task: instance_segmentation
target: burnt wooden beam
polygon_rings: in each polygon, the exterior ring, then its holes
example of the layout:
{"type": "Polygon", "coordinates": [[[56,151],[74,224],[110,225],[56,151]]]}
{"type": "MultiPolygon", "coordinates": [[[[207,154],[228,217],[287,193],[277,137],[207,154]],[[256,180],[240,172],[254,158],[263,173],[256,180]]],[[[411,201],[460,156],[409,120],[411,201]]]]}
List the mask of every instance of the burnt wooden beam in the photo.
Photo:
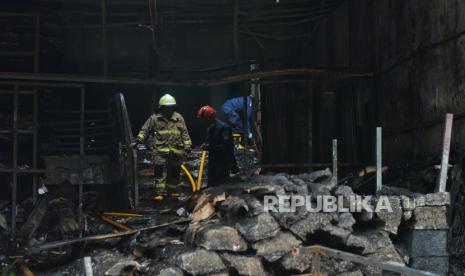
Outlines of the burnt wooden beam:
{"type": "Polygon", "coordinates": [[[84,151],[85,143],[85,92],[86,92],[84,87],[81,87],[80,96],[80,128],[79,151],[79,171],[80,169],[79,177],[78,200],[78,212],[80,220],[82,217],[83,200],[82,199],[83,194],[84,176],[84,167],[85,149],[84,151]]]}
{"type": "Polygon", "coordinates": [[[14,101],[13,124],[13,152],[12,161],[13,159],[12,166],[13,169],[12,174],[12,195],[11,218],[11,233],[13,236],[16,230],[17,206],[17,180],[18,172],[17,174],[18,168],[18,112],[19,106],[18,108],[19,102],[18,98],[19,96],[19,89],[18,85],[15,85],[14,90],[14,101]]]}
{"type": "Polygon", "coordinates": [[[43,250],[47,250],[60,247],[77,243],[84,242],[88,243],[92,241],[96,241],[112,239],[137,234],[141,232],[157,230],[165,227],[177,224],[186,223],[191,221],[191,219],[181,219],[175,221],[143,228],[139,229],[132,230],[124,232],[115,233],[99,235],[89,236],[85,237],[66,240],[47,243],[29,249],[31,253],[38,252],[43,250]]]}
{"type": "Polygon", "coordinates": [[[24,239],[29,243],[34,233],[38,228],[47,210],[48,203],[48,199],[46,195],[39,198],[39,199],[34,205],[33,209],[30,214],[26,221],[21,228],[19,235],[22,239],[24,239]]]}
{"type": "MultiPolygon", "coordinates": [[[[34,90],[33,99],[33,128],[32,132],[33,140],[32,151],[33,163],[33,169],[37,169],[38,167],[38,157],[39,153],[38,151],[39,145],[38,136],[39,132],[38,127],[38,120],[39,114],[38,116],[39,108],[38,97],[38,93],[37,89],[34,90]]],[[[32,191],[33,199],[33,203],[36,203],[37,199],[38,175],[33,175],[33,186],[32,191]]]]}
{"type": "MultiPolygon", "coordinates": [[[[306,76],[314,81],[321,80],[329,80],[333,81],[338,80],[357,79],[364,80],[362,79],[372,78],[375,74],[368,72],[347,72],[322,69],[304,68],[293,68],[289,69],[283,69],[265,70],[257,71],[241,74],[232,75],[214,79],[192,80],[178,80],[143,78],[113,76],[72,74],[25,73],[9,72],[0,72],[0,79],[9,80],[18,80],[58,82],[85,83],[131,84],[140,85],[182,86],[214,86],[223,85],[246,81],[253,79],[267,78],[289,76],[306,76]]],[[[48,84],[43,86],[53,86],[48,84]]],[[[67,84],[61,84],[63,87],[67,84]]]]}

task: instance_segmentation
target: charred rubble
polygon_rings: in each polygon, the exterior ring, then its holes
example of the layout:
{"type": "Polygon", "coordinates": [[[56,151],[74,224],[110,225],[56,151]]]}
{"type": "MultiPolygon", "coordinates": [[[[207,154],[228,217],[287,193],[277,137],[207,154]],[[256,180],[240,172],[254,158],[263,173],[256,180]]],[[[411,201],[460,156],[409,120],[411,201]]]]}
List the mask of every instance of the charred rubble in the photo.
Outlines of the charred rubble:
{"type": "Polygon", "coordinates": [[[465,199],[464,170],[465,138],[465,0],[262,0],[256,1],[218,0],[2,0],[0,14],[0,275],[307,275],[410,275],[414,269],[437,275],[465,275],[465,199]],[[234,140],[240,172],[217,187],[209,187],[200,148],[217,148],[204,139],[215,134],[229,147],[234,140]],[[155,197],[154,177],[161,175],[161,162],[166,164],[157,153],[184,153],[179,190],[155,197]],[[160,111],[166,119],[173,109],[184,117],[170,129],[148,128],[144,136],[137,133],[151,115],[160,111]],[[344,210],[310,211],[301,200],[294,210],[290,198],[310,196],[309,207],[319,206],[317,196],[340,197],[344,210]],[[233,136],[210,129],[213,116],[229,125],[233,136]],[[372,212],[357,208],[366,204],[371,208],[387,202],[393,211],[372,212]],[[278,212],[266,205],[278,197],[278,212]],[[352,198],[372,196],[362,204],[352,198]]]}
{"type": "MultiPolygon", "coordinates": [[[[140,217],[118,218],[112,216],[113,220],[132,229],[145,229],[107,239],[83,240],[63,246],[40,250],[42,246],[52,240],[67,240],[78,237],[82,231],[89,236],[116,232],[114,226],[102,222],[97,213],[87,210],[83,224],[76,223],[80,220],[73,213],[63,214],[68,209],[64,197],[49,198],[45,225],[56,225],[50,229],[37,228],[29,244],[14,244],[2,228],[2,244],[9,244],[10,248],[2,246],[2,263],[11,265],[11,252],[23,256],[25,262],[34,269],[37,275],[86,275],[85,263],[91,262],[93,275],[295,275],[314,271],[311,251],[300,250],[297,255],[295,250],[316,244],[383,261],[391,261],[415,268],[445,274],[448,270],[447,238],[451,241],[451,262],[463,255],[461,244],[464,238],[462,226],[453,222],[461,221],[462,211],[455,212],[451,230],[449,233],[448,212],[451,201],[449,193],[417,193],[407,189],[393,186],[384,186],[382,191],[370,199],[369,204],[374,207],[383,195],[388,199],[393,212],[309,212],[305,206],[299,206],[290,212],[264,211],[264,196],[317,195],[330,195],[343,197],[345,206],[349,207],[351,196],[365,194],[352,188],[359,180],[342,180],[336,183],[329,169],[310,173],[291,175],[282,173],[246,176],[237,176],[221,186],[209,188],[179,200],[160,204],[155,208],[135,211],[140,217]],[[167,226],[157,228],[161,223],[167,226]],[[43,238],[48,235],[55,238],[43,238]]],[[[382,275],[380,269],[322,255],[320,270],[328,275],[382,275]]],[[[88,203],[99,201],[95,194],[86,194],[88,203]]],[[[453,180],[461,181],[455,168],[451,171],[453,180]]],[[[451,265],[451,272],[460,275],[460,268],[451,265]]],[[[463,202],[463,190],[458,196],[457,203],[463,202]]],[[[120,228],[118,233],[125,233],[120,228]]]]}

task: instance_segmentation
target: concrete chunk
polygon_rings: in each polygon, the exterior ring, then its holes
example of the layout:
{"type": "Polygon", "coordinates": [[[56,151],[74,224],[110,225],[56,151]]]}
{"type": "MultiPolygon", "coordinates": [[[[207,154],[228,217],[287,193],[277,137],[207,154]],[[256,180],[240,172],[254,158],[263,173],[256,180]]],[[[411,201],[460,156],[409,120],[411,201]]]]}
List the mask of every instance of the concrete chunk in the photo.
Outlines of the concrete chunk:
{"type": "Polygon", "coordinates": [[[295,256],[290,252],[285,255],[284,256],[280,261],[282,268],[288,271],[292,272],[296,271],[299,273],[301,273],[307,270],[311,267],[312,263],[312,256],[311,252],[307,250],[303,250],[299,255],[295,256]]]}
{"type": "Polygon", "coordinates": [[[446,206],[450,205],[450,194],[447,192],[440,192],[436,193],[432,193],[419,196],[415,197],[415,202],[416,206],[420,207],[427,206],[446,206]]]}
{"type": "Polygon", "coordinates": [[[400,225],[402,218],[402,214],[401,201],[400,197],[394,196],[389,196],[388,198],[392,211],[383,209],[375,213],[377,219],[383,223],[383,230],[384,230],[393,234],[397,234],[399,225],[400,225]]]}
{"type": "Polygon", "coordinates": [[[286,229],[290,229],[293,225],[306,218],[306,217],[308,213],[305,207],[306,206],[297,206],[295,212],[272,212],[271,214],[281,226],[282,227],[286,229]]]}
{"type": "Polygon", "coordinates": [[[310,183],[308,186],[313,196],[319,196],[330,195],[331,187],[322,184],[316,183],[310,183]]]}
{"type": "Polygon", "coordinates": [[[371,230],[366,232],[348,235],[350,236],[347,239],[346,245],[350,247],[354,247],[362,249],[362,254],[372,254],[384,247],[392,246],[392,243],[387,232],[381,231],[375,231],[371,230]]]}
{"type": "Polygon", "coordinates": [[[411,226],[412,229],[429,229],[433,230],[444,229],[448,229],[446,214],[446,207],[444,206],[435,207],[431,206],[427,206],[423,207],[418,207],[414,209],[413,216],[413,222],[411,226]]]}
{"type": "Polygon", "coordinates": [[[264,268],[262,262],[260,258],[256,256],[245,256],[229,254],[226,253],[221,255],[225,261],[241,275],[251,276],[255,276],[268,275],[264,268]]]}
{"type": "Polygon", "coordinates": [[[347,212],[343,212],[345,213],[340,213],[338,214],[337,225],[338,226],[347,230],[352,231],[352,227],[356,222],[356,221],[351,213],[347,212]]]}
{"type": "Polygon", "coordinates": [[[318,182],[326,179],[331,177],[332,175],[331,171],[328,169],[324,169],[326,170],[320,170],[310,173],[305,173],[295,176],[307,182],[318,182]]]}
{"type": "Polygon", "coordinates": [[[335,238],[339,239],[339,241],[341,244],[345,244],[347,240],[347,239],[351,233],[350,231],[344,228],[339,227],[331,224],[327,224],[322,230],[335,238]]]}
{"type": "Polygon", "coordinates": [[[251,217],[254,216],[258,215],[264,212],[264,210],[263,201],[261,201],[256,198],[252,195],[243,195],[243,197],[249,209],[246,215],[251,217]]]}
{"type": "Polygon", "coordinates": [[[178,264],[182,269],[191,274],[197,275],[220,272],[226,270],[226,267],[218,254],[214,252],[201,249],[199,249],[194,251],[182,254],[178,258],[178,264]]]}
{"type": "Polygon", "coordinates": [[[351,196],[353,198],[355,197],[355,193],[353,191],[351,187],[344,185],[340,185],[336,187],[335,187],[332,193],[337,197],[342,197],[343,203],[344,208],[350,208],[348,209],[353,210],[357,209],[357,202],[353,200],[351,200],[351,196]]]}
{"type": "Polygon", "coordinates": [[[263,213],[255,217],[245,218],[241,220],[235,224],[236,229],[239,231],[246,240],[253,242],[272,237],[276,235],[280,231],[280,227],[273,217],[268,213],[263,213]]]}
{"type": "Polygon", "coordinates": [[[170,267],[163,269],[159,272],[158,276],[184,276],[184,273],[180,268],[176,267],[170,267]]]}
{"type": "Polygon", "coordinates": [[[303,219],[294,224],[290,227],[290,231],[302,239],[305,240],[309,234],[313,234],[315,231],[323,229],[326,225],[330,223],[332,219],[332,215],[328,213],[308,213],[303,219]]]}
{"type": "Polygon", "coordinates": [[[346,185],[339,185],[334,189],[333,194],[336,196],[348,196],[355,195],[351,187],[346,185]]]}
{"type": "Polygon", "coordinates": [[[426,194],[425,197],[425,202],[426,206],[445,206],[450,205],[450,194],[447,192],[439,192],[437,193],[426,194]]]}
{"type": "Polygon", "coordinates": [[[220,225],[208,225],[199,230],[196,237],[195,243],[200,246],[208,250],[212,250],[229,251],[238,252],[247,250],[247,244],[239,234],[236,229],[228,226],[220,225]]]}
{"type": "Polygon", "coordinates": [[[270,239],[259,241],[251,246],[258,252],[256,254],[266,259],[267,261],[272,262],[276,261],[284,255],[291,251],[292,248],[299,246],[302,242],[296,238],[290,233],[285,232],[281,232],[274,237],[270,239]]]}
{"type": "Polygon", "coordinates": [[[400,196],[401,200],[402,206],[403,211],[410,211],[415,209],[415,199],[402,195],[400,196]]]}

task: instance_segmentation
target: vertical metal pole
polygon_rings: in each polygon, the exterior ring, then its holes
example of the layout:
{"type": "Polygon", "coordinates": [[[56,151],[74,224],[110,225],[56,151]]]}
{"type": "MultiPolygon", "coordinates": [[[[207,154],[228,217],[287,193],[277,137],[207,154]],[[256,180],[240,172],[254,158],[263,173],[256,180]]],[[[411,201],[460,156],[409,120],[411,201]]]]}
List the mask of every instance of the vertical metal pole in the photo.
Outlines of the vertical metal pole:
{"type": "MultiPolygon", "coordinates": [[[[239,70],[239,49],[238,40],[239,8],[239,0],[235,0],[234,2],[233,19],[233,33],[234,51],[235,61],[237,69],[238,72],[239,70]]],[[[247,97],[249,93],[248,90],[243,99],[243,143],[246,151],[248,148],[248,127],[247,114],[248,116],[247,109],[247,97]]]]}
{"type": "MultiPolygon", "coordinates": [[[[250,91],[251,97],[251,102],[252,122],[251,128],[253,135],[253,139],[252,144],[254,146],[258,160],[261,160],[262,154],[262,148],[260,128],[260,112],[259,108],[260,100],[260,83],[258,83],[259,78],[252,78],[251,81],[250,91]]],[[[259,63],[251,63],[250,67],[251,73],[259,69],[259,63]]]]}
{"type": "Polygon", "coordinates": [[[39,72],[39,65],[40,47],[40,19],[39,15],[36,15],[35,18],[35,44],[34,63],[34,72],[37,73],[39,72]]]}
{"type": "Polygon", "coordinates": [[[133,158],[132,167],[132,176],[134,180],[134,207],[137,208],[139,207],[139,190],[138,169],[137,171],[138,165],[137,166],[138,159],[136,149],[133,149],[132,152],[132,160],[133,158]]]}
{"type": "Polygon", "coordinates": [[[333,178],[335,179],[335,183],[337,184],[338,178],[338,162],[337,145],[337,139],[333,139],[332,142],[332,162],[333,178]]]}
{"type": "MultiPolygon", "coordinates": [[[[258,93],[259,89],[258,87],[260,84],[256,82],[260,79],[257,78],[252,78],[254,79],[251,79],[250,89],[250,93],[252,100],[251,102],[252,106],[252,113],[253,123],[257,122],[258,115],[256,105],[258,98],[258,93]]],[[[258,64],[254,63],[253,62],[250,66],[250,71],[253,72],[257,70],[258,68],[258,64]]],[[[252,132],[254,136],[257,136],[257,130],[256,128],[252,126],[252,132]]]]}
{"type": "Polygon", "coordinates": [[[244,136],[243,141],[245,150],[249,149],[248,148],[248,139],[249,131],[248,112],[249,105],[248,102],[248,95],[246,94],[243,98],[243,103],[244,101],[243,108],[243,116],[244,116],[243,120],[244,136]]]}
{"type": "MultiPolygon", "coordinates": [[[[33,151],[32,155],[33,169],[35,170],[37,169],[38,161],[38,97],[37,92],[38,94],[37,88],[34,89],[33,100],[33,151]]],[[[33,188],[32,192],[33,198],[33,202],[35,203],[37,199],[37,190],[38,176],[37,174],[33,174],[33,188]]]]}
{"type": "Polygon", "coordinates": [[[379,192],[382,188],[382,128],[377,126],[376,131],[376,192],[379,192]]]}
{"type": "Polygon", "coordinates": [[[90,256],[86,256],[85,258],[84,256],[84,266],[85,276],[93,276],[93,271],[92,260],[90,256]]]}
{"type": "MultiPolygon", "coordinates": [[[[136,209],[139,205],[139,196],[138,175],[137,164],[138,160],[137,155],[137,149],[128,149],[128,160],[133,160],[130,163],[132,167],[129,171],[131,173],[129,177],[133,180],[132,184],[134,189],[134,206],[136,209]]],[[[120,113],[122,121],[125,126],[124,130],[125,130],[124,136],[126,136],[128,145],[133,140],[132,133],[132,129],[130,121],[128,115],[127,108],[123,94],[119,94],[117,98],[117,107],[119,102],[120,106],[121,104],[120,113]]]]}
{"type": "Polygon", "coordinates": [[[438,183],[436,190],[438,192],[445,192],[446,190],[447,177],[449,160],[449,156],[451,140],[451,136],[453,119],[453,114],[449,113],[446,114],[444,134],[443,138],[442,155],[440,174],[439,176],[438,183]]]}
{"type": "Polygon", "coordinates": [[[84,177],[83,173],[84,167],[84,161],[85,155],[84,150],[85,128],[84,130],[85,110],[85,88],[81,86],[80,96],[81,100],[80,115],[80,151],[79,158],[80,162],[79,181],[78,204],[79,216],[81,219],[82,215],[82,197],[83,191],[84,177]]]}
{"type": "Polygon", "coordinates": [[[106,0],[102,0],[102,35],[102,43],[103,63],[103,74],[106,75],[107,75],[108,71],[107,50],[107,42],[106,23],[106,0]]]}
{"type": "Polygon", "coordinates": [[[11,217],[11,234],[14,235],[16,228],[17,204],[17,191],[18,157],[18,99],[19,93],[18,86],[16,83],[14,86],[14,102],[13,125],[13,160],[12,165],[13,169],[12,182],[12,196],[11,217]]]}

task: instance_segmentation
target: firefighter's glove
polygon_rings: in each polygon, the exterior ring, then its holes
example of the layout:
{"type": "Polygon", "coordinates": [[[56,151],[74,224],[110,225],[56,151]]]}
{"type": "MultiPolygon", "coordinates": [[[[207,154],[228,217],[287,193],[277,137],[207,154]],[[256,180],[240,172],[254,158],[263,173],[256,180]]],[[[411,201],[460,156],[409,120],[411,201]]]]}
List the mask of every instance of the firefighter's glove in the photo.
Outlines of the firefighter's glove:
{"type": "Polygon", "coordinates": [[[136,139],[128,146],[132,149],[136,148],[140,143],[141,145],[141,141],[138,139],[136,139]]]}

